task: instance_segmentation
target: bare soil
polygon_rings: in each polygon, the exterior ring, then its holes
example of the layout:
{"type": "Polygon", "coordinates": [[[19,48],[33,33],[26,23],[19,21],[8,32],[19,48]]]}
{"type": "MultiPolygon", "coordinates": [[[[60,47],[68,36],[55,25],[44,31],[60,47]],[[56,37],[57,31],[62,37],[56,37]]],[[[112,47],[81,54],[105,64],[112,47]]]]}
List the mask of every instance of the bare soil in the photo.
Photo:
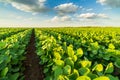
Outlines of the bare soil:
{"type": "Polygon", "coordinates": [[[120,68],[117,68],[115,65],[113,75],[116,76],[118,76],[120,80],[120,68]]]}
{"type": "Polygon", "coordinates": [[[28,45],[26,51],[27,52],[25,56],[26,56],[26,59],[23,64],[25,68],[24,74],[25,76],[25,80],[43,80],[44,76],[43,71],[43,66],[39,65],[39,61],[40,61],[36,53],[35,52],[36,49],[35,44],[35,34],[33,29],[32,33],[29,44],[28,45]]]}

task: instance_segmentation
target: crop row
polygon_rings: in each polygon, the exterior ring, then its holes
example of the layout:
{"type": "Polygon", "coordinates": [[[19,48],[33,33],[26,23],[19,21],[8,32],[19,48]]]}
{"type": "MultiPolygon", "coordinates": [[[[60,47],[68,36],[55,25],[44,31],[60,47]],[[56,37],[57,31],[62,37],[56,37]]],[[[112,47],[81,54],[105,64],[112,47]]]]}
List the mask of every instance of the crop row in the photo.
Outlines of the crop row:
{"type": "Polygon", "coordinates": [[[0,40],[2,40],[6,38],[7,37],[9,37],[20,32],[24,31],[26,29],[1,29],[0,32],[0,40]]]}
{"type": "Polygon", "coordinates": [[[25,58],[25,56],[24,56],[27,44],[28,44],[31,33],[31,29],[27,29],[29,30],[24,30],[20,31],[22,30],[14,31],[13,33],[12,32],[10,37],[7,37],[7,34],[6,37],[8,38],[4,38],[6,39],[0,41],[0,80],[23,80],[24,77],[22,71],[25,69],[22,66],[22,62],[25,58]],[[12,35],[15,32],[17,34],[12,35]]]}
{"type": "MultiPolygon", "coordinates": [[[[35,36],[36,44],[35,42],[36,48],[36,52],[40,59],[40,60],[39,64],[44,66],[44,70],[43,71],[45,75],[45,80],[119,80],[120,78],[120,35],[119,28],[49,28],[43,29],[35,29],[35,36]]],[[[22,64],[26,57],[25,56],[26,52],[25,51],[31,36],[32,32],[33,29],[15,29],[17,30],[11,29],[1,29],[0,38],[0,80],[24,80],[24,76],[23,74],[24,68],[22,64]]]]}
{"type": "Polygon", "coordinates": [[[91,32],[93,31],[82,31],[78,34],[80,35],[75,35],[76,34],[69,30],[68,29],[68,33],[63,30],[55,29],[42,29],[40,30],[36,30],[36,41],[37,53],[40,58],[41,59],[40,64],[45,65],[44,68],[44,72],[46,76],[45,80],[119,80],[120,72],[119,73],[120,67],[120,48],[119,50],[120,45],[116,43],[120,43],[119,38],[120,40],[120,33],[116,32],[115,30],[111,31],[104,31],[98,30],[91,32]],[[112,32],[112,36],[111,34],[110,32],[112,32]],[[70,35],[73,33],[74,35],[70,35]]]}

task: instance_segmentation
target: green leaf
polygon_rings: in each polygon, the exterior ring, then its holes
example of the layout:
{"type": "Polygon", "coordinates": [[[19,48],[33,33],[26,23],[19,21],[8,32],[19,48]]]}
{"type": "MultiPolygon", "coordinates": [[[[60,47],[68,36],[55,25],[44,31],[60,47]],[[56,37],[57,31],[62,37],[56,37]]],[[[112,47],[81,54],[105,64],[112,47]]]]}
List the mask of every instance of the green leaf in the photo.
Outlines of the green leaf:
{"type": "Polygon", "coordinates": [[[57,79],[55,80],[65,80],[64,77],[65,76],[59,75],[57,79]]]}
{"type": "Polygon", "coordinates": [[[90,72],[87,76],[91,78],[93,80],[93,79],[98,77],[98,75],[91,73],[90,72]]]}
{"type": "Polygon", "coordinates": [[[43,72],[46,73],[49,71],[48,67],[47,69],[46,67],[43,72]]]}
{"type": "Polygon", "coordinates": [[[9,80],[18,80],[18,78],[20,74],[18,73],[14,73],[16,74],[12,74],[9,76],[9,80]]]}
{"type": "Polygon", "coordinates": [[[80,76],[75,80],[92,80],[87,76],[80,76]]]}
{"type": "Polygon", "coordinates": [[[101,76],[99,77],[92,80],[110,80],[109,77],[105,76],[101,76]]]}
{"type": "Polygon", "coordinates": [[[21,69],[18,67],[14,68],[12,68],[11,71],[13,72],[17,72],[21,69]]]}
{"type": "Polygon", "coordinates": [[[24,80],[25,76],[22,76],[18,79],[20,80],[24,80]]]}
{"type": "Polygon", "coordinates": [[[54,52],[54,55],[55,59],[61,60],[59,59],[61,59],[61,55],[57,52],[54,52]]]}
{"type": "Polygon", "coordinates": [[[4,49],[2,48],[6,47],[6,42],[4,42],[0,41],[0,49],[4,49]]]}
{"type": "Polygon", "coordinates": [[[40,58],[42,59],[40,63],[41,64],[45,64],[49,59],[44,55],[43,54],[40,58]]]}
{"type": "Polygon", "coordinates": [[[74,66],[74,62],[73,62],[71,57],[69,57],[65,59],[65,63],[66,65],[70,65],[73,70],[74,66]]]}
{"type": "Polygon", "coordinates": [[[69,80],[70,79],[66,76],[64,76],[64,78],[65,80],[69,80]]]}
{"type": "Polygon", "coordinates": [[[45,80],[53,80],[52,76],[47,76],[46,75],[45,80]]]}
{"type": "Polygon", "coordinates": [[[115,49],[115,47],[111,42],[108,47],[110,49],[115,49]]]}
{"type": "Polygon", "coordinates": [[[53,62],[49,62],[47,66],[48,67],[52,66],[54,63],[53,62]]]}
{"type": "Polygon", "coordinates": [[[111,75],[105,75],[111,79],[109,80],[119,80],[119,78],[117,77],[115,77],[111,75]]]}
{"type": "Polygon", "coordinates": [[[112,62],[108,64],[105,70],[105,73],[112,73],[114,71],[114,67],[112,62]]]}
{"type": "Polygon", "coordinates": [[[69,57],[73,57],[74,56],[74,52],[72,44],[71,46],[70,44],[67,48],[67,53],[69,57]]]}
{"type": "Polygon", "coordinates": [[[64,61],[60,60],[58,60],[54,59],[55,64],[58,66],[59,66],[63,67],[64,65],[64,61]]]}
{"type": "Polygon", "coordinates": [[[7,63],[4,63],[4,62],[0,64],[0,71],[2,71],[7,65],[7,63]]]}
{"type": "Polygon", "coordinates": [[[9,67],[5,67],[1,72],[1,76],[4,77],[5,77],[9,69],[7,68],[9,67]]]}
{"type": "Polygon", "coordinates": [[[108,60],[110,60],[111,54],[105,54],[103,58],[103,59],[108,60]]]}
{"type": "Polygon", "coordinates": [[[69,79],[72,80],[76,80],[77,78],[78,76],[79,78],[79,74],[78,70],[74,69],[72,74],[68,75],[69,79]]]}
{"type": "Polygon", "coordinates": [[[82,57],[83,55],[83,51],[80,47],[78,50],[77,48],[77,55],[76,53],[77,57],[82,57]]]}
{"type": "Polygon", "coordinates": [[[99,72],[103,71],[103,65],[101,64],[97,64],[92,70],[92,71],[97,70],[95,71],[99,72]]]}
{"type": "Polygon", "coordinates": [[[75,54],[73,57],[73,61],[76,62],[77,60],[77,56],[75,54]]]}
{"type": "Polygon", "coordinates": [[[91,65],[91,61],[85,60],[84,61],[80,61],[81,66],[84,67],[90,67],[91,65]]]}
{"type": "Polygon", "coordinates": [[[116,67],[120,68],[120,59],[117,59],[114,64],[115,64],[116,67]]]}
{"type": "Polygon", "coordinates": [[[89,68],[86,68],[84,67],[79,69],[79,73],[82,75],[87,75],[89,72],[90,74],[90,72],[89,68]]]}
{"type": "Polygon", "coordinates": [[[63,70],[65,75],[67,75],[71,73],[71,66],[70,65],[66,65],[63,70]]]}
{"type": "Polygon", "coordinates": [[[98,42],[95,42],[90,44],[91,45],[91,49],[94,50],[98,50],[99,49],[99,45],[98,42]]]}
{"type": "Polygon", "coordinates": [[[0,65],[4,60],[4,55],[0,55],[0,65]]]}
{"type": "Polygon", "coordinates": [[[57,66],[56,67],[54,71],[54,76],[55,80],[57,80],[57,79],[59,76],[60,75],[64,72],[63,71],[61,67],[57,66]]]}

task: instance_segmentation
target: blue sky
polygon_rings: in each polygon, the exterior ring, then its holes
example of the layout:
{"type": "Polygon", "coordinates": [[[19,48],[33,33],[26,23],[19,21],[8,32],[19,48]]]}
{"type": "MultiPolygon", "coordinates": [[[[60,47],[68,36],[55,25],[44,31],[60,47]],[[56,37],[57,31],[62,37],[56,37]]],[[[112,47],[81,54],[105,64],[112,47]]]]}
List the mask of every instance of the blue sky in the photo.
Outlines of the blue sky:
{"type": "Polygon", "coordinates": [[[120,0],[0,0],[0,26],[2,27],[7,26],[7,27],[11,26],[15,27],[13,26],[34,27],[55,27],[64,26],[62,27],[69,26],[108,26],[120,26],[120,0]]]}

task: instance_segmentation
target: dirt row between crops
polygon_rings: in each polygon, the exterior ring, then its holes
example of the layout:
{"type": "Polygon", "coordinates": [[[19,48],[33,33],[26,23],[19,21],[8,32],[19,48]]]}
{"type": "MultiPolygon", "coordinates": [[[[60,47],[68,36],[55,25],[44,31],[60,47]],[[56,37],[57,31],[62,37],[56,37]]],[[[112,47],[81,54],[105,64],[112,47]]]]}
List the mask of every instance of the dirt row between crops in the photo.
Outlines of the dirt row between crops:
{"type": "Polygon", "coordinates": [[[25,80],[43,80],[44,76],[43,73],[43,69],[41,65],[39,65],[39,61],[40,61],[36,53],[35,52],[36,48],[35,47],[35,34],[33,29],[32,34],[30,40],[30,41],[26,50],[27,54],[26,52],[26,59],[23,64],[25,68],[24,74],[25,76],[25,80]]]}
{"type": "MultiPolygon", "coordinates": [[[[25,76],[25,80],[43,80],[44,78],[43,70],[43,66],[39,65],[39,60],[40,62],[39,58],[35,52],[36,51],[35,42],[35,35],[34,30],[33,30],[29,43],[27,47],[26,52],[27,52],[25,56],[26,56],[26,60],[24,61],[23,65],[25,68],[24,74],[25,76]]],[[[120,72],[120,68],[115,67],[114,70],[113,75],[115,76],[119,76],[120,79],[119,73],[120,75],[119,70],[120,72]]]]}

